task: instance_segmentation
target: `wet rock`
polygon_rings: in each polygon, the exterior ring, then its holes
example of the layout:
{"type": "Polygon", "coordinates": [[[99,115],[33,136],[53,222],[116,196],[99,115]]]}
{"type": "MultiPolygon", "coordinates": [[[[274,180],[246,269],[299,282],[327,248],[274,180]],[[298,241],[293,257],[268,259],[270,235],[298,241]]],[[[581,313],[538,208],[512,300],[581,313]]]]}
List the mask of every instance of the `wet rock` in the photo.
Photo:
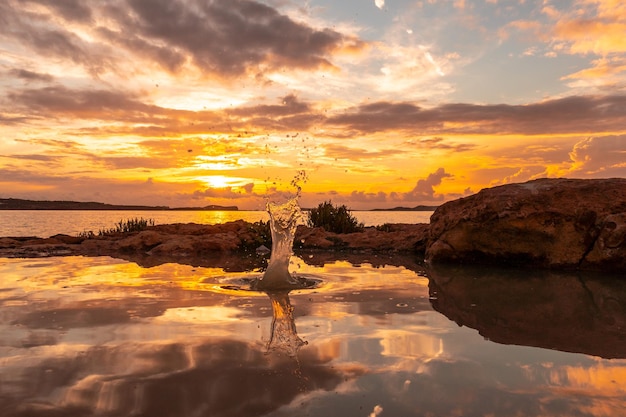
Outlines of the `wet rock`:
{"type": "Polygon", "coordinates": [[[541,179],[519,184],[510,184],[483,190],[472,196],[446,203],[438,208],[431,218],[426,260],[432,262],[481,263],[555,268],[611,270],[626,271],[626,179],[575,180],[571,179],[541,179]]]}
{"type": "Polygon", "coordinates": [[[428,224],[396,224],[388,225],[384,228],[368,227],[359,232],[343,234],[328,232],[321,228],[309,228],[305,226],[299,226],[295,236],[296,247],[304,249],[330,249],[339,250],[383,252],[398,252],[423,253],[426,245],[428,234],[428,224]]]}

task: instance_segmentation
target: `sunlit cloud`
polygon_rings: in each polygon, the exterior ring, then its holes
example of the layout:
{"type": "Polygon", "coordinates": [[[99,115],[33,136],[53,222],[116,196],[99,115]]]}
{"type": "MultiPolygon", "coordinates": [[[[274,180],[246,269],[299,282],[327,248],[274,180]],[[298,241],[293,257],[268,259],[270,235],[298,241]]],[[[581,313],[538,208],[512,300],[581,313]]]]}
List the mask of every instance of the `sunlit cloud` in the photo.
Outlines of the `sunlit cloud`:
{"type": "Polygon", "coordinates": [[[396,130],[410,130],[416,133],[428,134],[433,131],[456,133],[489,134],[521,133],[526,134],[578,132],[588,129],[601,129],[608,132],[615,130],[620,131],[626,121],[626,114],[622,111],[626,96],[608,96],[606,97],[571,97],[523,105],[491,105],[447,104],[431,108],[423,108],[412,103],[401,103],[383,102],[364,104],[332,117],[328,119],[328,124],[356,130],[362,133],[383,131],[392,128],[396,130]]]}
{"type": "Polygon", "coordinates": [[[0,2],[0,171],[3,197],[98,200],[105,202],[185,206],[236,201],[242,207],[258,207],[264,193],[288,194],[291,179],[302,169],[310,174],[302,195],[309,201],[329,197],[364,208],[385,205],[437,203],[489,185],[549,176],[623,176],[621,142],[626,134],[625,6],[618,0],[589,0],[514,4],[493,0],[481,2],[453,1],[342,3],[198,0],[113,0],[106,2],[35,0],[0,2]]]}
{"type": "Polygon", "coordinates": [[[620,135],[616,136],[612,136],[590,137],[576,143],[569,155],[572,162],[569,172],[570,175],[592,175],[596,176],[600,175],[609,177],[614,176],[622,176],[626,175],[626,135],[620,135]]]}

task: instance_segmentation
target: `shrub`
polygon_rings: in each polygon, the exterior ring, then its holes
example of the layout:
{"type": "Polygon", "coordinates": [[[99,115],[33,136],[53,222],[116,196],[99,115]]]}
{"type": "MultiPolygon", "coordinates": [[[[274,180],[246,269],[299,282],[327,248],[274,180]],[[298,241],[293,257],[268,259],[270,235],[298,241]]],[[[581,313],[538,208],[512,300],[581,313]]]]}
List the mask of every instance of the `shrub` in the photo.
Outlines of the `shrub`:
{"type": "Polygon", "coordinates": [[[93,231],[89,230],[90,231],[85,230],[85,231],[79,233],[78,236],[78,237],[88,239],[93,238],[96,236],[93,231]]]}
{"type": "Polygon", "coordinates": [[[128,219],[125,221],[121,220],[117,223],[115,228],[112,228],[107,230],[103,229],[98,232],[99,236],[120,233],[124,233],[140,231],[145,230],[149,226],[154,226],[155,223],[153,219],[142,219],[135,218],[133,219],[128,219]]]}
{"type": "Polygon", "coordinates": [[[271,231],[270,222],[261,220],[250,224],[250,230],[254,236],[254,241],[250,244],[250,248],[254,249],[260,245],[264,245],[269,248],[272,242],[271,235],[271,231]]]}
{"type": "Polygon", "coordinates": [[[338,206],[334,206],[330,200],[319,204],[317,208],[311,209],[309,213],[308,224],[311,227],[323,227],[326,231],[336,233],[349,233],[362,231],[364,227],[363,223],[359,223],[356,218],[352,215],[345,205],[338,206]]]}
{"type": "Polygon", "coordinates": [[[393,224],[387,223],[383,223],[385,224],[375,226],[375,229],[379,231],[386,232],[392,232],[394,228],[393,224]]]}
{"type": "MultiPolygon", "coordinates": [[[[110,235],[118,233],[124,233],[140,231],[145,230],[149,226],[154,226],[156,222],[152,219],[135,218],[133,219],[127,219],[126,221],[120,220],[114,228],[104,229],[99,229],[97,236],[103,236],[110,235]]],[[[91,238],[95,237],[94,231],[84,231],[79,233],[79,237],[87,238],[91,238]]]]}

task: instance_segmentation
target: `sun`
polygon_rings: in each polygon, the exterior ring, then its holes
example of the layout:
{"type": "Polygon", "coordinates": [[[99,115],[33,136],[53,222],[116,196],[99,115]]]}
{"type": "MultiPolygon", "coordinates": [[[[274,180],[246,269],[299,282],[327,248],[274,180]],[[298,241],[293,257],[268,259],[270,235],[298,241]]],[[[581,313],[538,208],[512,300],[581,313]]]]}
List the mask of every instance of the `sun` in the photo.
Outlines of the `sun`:
{"type": "Polygon", "coordinates": [[[220,175],[212,175],[208,176],[195,177],[197,180],[203,182],[210,188],[225,188],[240,187],[252,182],[249,178],[233,177],[226,176],[220,175]]]}

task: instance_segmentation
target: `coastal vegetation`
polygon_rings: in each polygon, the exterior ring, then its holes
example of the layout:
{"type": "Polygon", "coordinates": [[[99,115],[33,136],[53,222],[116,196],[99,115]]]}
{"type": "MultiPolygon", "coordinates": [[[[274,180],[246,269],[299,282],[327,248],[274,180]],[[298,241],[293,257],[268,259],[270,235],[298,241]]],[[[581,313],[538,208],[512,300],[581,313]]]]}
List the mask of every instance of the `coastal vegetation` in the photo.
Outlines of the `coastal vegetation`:
{"type": "Polygon", "coordinates": [[[257,248],[262,245],[267,247],[271,247],[272,238],[271,237],[271,231],[270,222],[266,221],[260,220],[249,225],[250,232],[254,238],[254,242],[242,246],[242,249],[248,250],[257,248]]]}
{"type": "Polygon", "coordinates": [[[125,233],[142,231],[146,229],[147,227],[156,225],[154,219],[133,218],[135,219],[120,220],[113,228],[104,229],[100,229],[97,234],[92,231],[85,231],[80,233],[78,237],[89,238],[99,236],[106,236],[115,234],[120,233],[125,233]]]}
{"type": "Polygon", "coordinates": [[[364,224],[359,222],[351,213],[345,205],[335,206],[330,200],[319,204],[317,208],[310,209],[308,223],[308,227],[321,227],[328,232],[339,233],[352,233],[364,230],[364,224]]]}

